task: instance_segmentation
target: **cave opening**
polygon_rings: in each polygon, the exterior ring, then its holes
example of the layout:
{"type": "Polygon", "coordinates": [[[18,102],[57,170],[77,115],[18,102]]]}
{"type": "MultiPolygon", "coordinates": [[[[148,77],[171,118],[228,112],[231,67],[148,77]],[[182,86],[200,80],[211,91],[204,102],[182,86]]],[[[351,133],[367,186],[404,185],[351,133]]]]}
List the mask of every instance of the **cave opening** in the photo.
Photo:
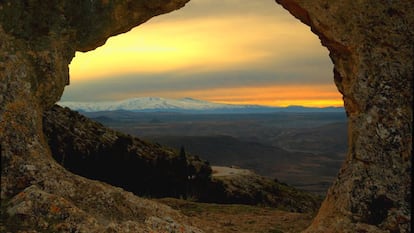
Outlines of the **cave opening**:
{"type": "MultiPolygon", "coordinates": [[[[240,9],[242,16],[226,12],[219,12],[225,19],[217,19],[216,12],[200,17],[197,12],[211,6],[202,1],[191,1],[186,7],[176,12],[157,17],[125,34],[109,39],[106,45],[84,54],[78,53],[71,65],[71,85],[66,88],[61,103],[70,107],[79,102],[93,110],[91,103],[110,102],[140,97],[165,103],[169,99],[186,99],[192,101],[204,100],[222,104],[264,105],[274,107],[286,107],[290,105],[304,105],[311,108],[332,107],[343,107],[341,96],[332,83],[332,64],[325,48],[321,46],[318,38],[308,28],[272,2],[273,9],[253,2],[240,9]],[[259,17],[250,10],[254,6],[266,11],[259,17]],[[184,24],[186,17],[195,17],[193,25],[184,24]],[[281,18],[272,18],[275,11],[283,12],[281,18]],[[115,41],[129,34],[139,35],[123,40],[115,41]],[[281,32],[276,30],[279,26],[288,28],[281,32]],[[239,32],[235,32],[238,27],[233,25],[244,25],[239,32]],[[92,54],[81,63],[77,60],[92,54]],[[218,28],[222,30],[210,32],[211,28],[218,28]],[[248,21],[257,21],[250,26],[248,21]],[[283,22],[278,26],[275,20],[283,22]],[[202,35],[191,34],[196,31],[202,35]],[[160,32],[164,27],[167,32],[160,32]],[[132,55],[141,54],[139,58],[132,55]],[[180,38],[177,33],[185,36],[180,38]]],[[[221,113],[197,114],[193,112],[182,114],[169,113],[163,108],[151,113],[148,109],[125,116],[117,115],[125,112],[109,113],[104,104],[93,113],[83,109],[83,114],[100,122],[109,127],[153,142],[167,145],[177,148],[184,147],[187,153],[193,154],[209,161],[211,165],[230,166],[235,169],[250,169],[259,174],[323,196],[337,174],[346,154],[346,114],[336,108],[326,111],[318,109],[287,108],[278,113],[266,111],[259,113],[221,113]],[[280,157],[272,158],[276,153],[280,157]]],[[[233,1],[226,1],[222,3],[234,6],[233,1]]],[[[214,173],[223,168],[215,168],[214,173]]]]}
{"type": "MultiPolygon", "coordinates": [[[[2,218],[7,223],[1,227],[8,231],[35,229],[40,225],[49,229],[61,229],[63,221],[68,228],[87,232],[113,230],[123,232],[131,229],[131,225],[136,229],[148,228],[159,232],[178,225],[171,219],[170,210],[163,214],[150,203],[118,188],[71,174],[51,160],[49,146],[45,143],[41,119],[43,111],[50,108],[60,97],[68,77],[68,64],[76,51],[88,51],[102,45],[108,37],[127,31],[154,16],[182,7],[188,0],[140,1],[86,1],[81,5],[68,1],[54,1],[44,5],[37,1],[28,1],[23,4],[16,1],[7,0],[0,3],[0,22],[1,52],[5,55],[1,62],[5,84],[1,86],[1,116],[2,156],[8,163],[2,163],[2,211],[2,218]],[[154,226],[154,221],[158,222],[160,216],[165,224],[154,226]],[[56,200],[58,209],[49,204],[51,199],[56,200]],[[130,206],[127,211],[119,206],[130,206]],[[70,212],[59,213],[61,208],[70,212]],[[21,205],[28,202],[34,205],[21,205]],[[62,215],[71,217],[62,219],[62,215]]],[[[330,56],[334,64],[334,78],[338,88],[343,95],[350,131],[348,135],[349,149],[346,161],[312,224],[305,232],[351,232],[410,231],[410,218],[412,135],[413,21],[413,5],[406,1],[394,1],[380,2],[374,5],[369,1],[340,2],[291,0],[276,0],[293,15],[312,28],[330,52],[330,56]]],[[[114,140],[114,134],[102,134],[104,140],[114,140]]],[[[237,227],[233,222],[224,222],[226,226],[237,227]]],[[[181,216],[172,218],[181,222],[181,216]]],[[[119,140],[126,143],[131,140],[119,140]]],[[[272,232],[281,232],[279,228],[272,232]]],[[[85,88],[85,92],[93,90],[85,88]]],[[[91,142],[92,146],[100,146],[91,142]]]]}

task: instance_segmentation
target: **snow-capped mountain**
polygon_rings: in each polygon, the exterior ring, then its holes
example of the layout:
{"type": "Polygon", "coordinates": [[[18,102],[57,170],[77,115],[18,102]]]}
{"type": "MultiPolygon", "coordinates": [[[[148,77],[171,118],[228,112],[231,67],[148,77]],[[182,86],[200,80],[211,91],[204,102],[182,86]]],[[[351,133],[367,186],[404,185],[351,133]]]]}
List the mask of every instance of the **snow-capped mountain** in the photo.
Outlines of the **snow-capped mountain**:
{"type": "Polygon", "coordinates": [[[206,101],[189,98],[177,99],[168,99],[157,97],[144,97],[140,98],[136,98],[119,101],[93,102],[59,102],[58,104],[62,106],[68,107],[72,109],[86,112],[109,111],[123,110],[132,111],[179,111],[192,111],[190,110],[199,111],[225,109],[234,109],[255,108],[259,108],[262,106],[244,105],[235,105],[214,103],[206,101]]]}
{"type": "MultiPolygon", "coordinates": [[[[237,113],[260,112],[285,111],[289,111],[289,107],[285,108],[271,107],[256,105],[239,105],[215,103],[191,98],[173,99],[169,99],[157,97],[142,97],[140,98],[135,98],[118,101],[92,102],[78,102],[62,101],[58,103],[59,105],[70,108],[74,110],[86,112],[113,111],[123,110],[127,111],[142,112],[167,111],[174,112],[201,112],[208,113],[212,112],[219,113],[237,113]]],[[[298,112],[319,110],[331,111],[343,111],[343,108],[323,108],[323,109],[299,107],[294,107],[293,109],[298,112]]]]}

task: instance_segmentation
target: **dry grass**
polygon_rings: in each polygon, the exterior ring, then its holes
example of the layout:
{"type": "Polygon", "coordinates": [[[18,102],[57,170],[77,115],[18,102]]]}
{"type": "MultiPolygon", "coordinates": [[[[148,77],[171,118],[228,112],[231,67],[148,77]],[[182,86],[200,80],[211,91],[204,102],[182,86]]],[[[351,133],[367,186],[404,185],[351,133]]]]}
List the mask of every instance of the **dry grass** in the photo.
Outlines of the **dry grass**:
{"type": "Polygon", "coordinates": [[[234,205],[212,204],[192,202],[183,200],[168,198],[156,200],[179,211],[190,218],[191,223],[206,232],[229,233],[239,232],[248,233],[297,233],[302,231],[310,224],[313,217],[312,214],[293,213],[266,207],[251,206],[245,205],[234,205]]]}

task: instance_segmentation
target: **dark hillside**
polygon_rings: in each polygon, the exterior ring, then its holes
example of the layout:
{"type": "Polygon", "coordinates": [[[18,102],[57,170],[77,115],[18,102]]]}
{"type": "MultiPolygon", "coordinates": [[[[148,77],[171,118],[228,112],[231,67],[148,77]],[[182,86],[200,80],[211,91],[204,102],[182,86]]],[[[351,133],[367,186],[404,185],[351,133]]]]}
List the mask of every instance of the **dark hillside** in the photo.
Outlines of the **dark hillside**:
{"type": "MultiPolygon", "coordinates": [[[[178,150],[170,149],[159,144],[146,142],[137,138],[107,128],[67,108],[56,106],[52,109],[44,113],[44,131],[47,137],[54,158],[67,169],[77,174],[93,179],[100,180],[133,192],[138,195],[142,195],[154,197],[188,197],[206,202],[223,203],[239,203],[270,206],[297,212],[311,212],[316,210],[321,200],[316,196],[283,184],[275,180],[263,177],[251,172],[242,176],[211,177],[212,170],[208,162],[203,161],[197,156],[192,156],[186,149],[178,150]]],[[[211,142],[217,144],[217,150],[223,150],[227,152],[221,143],[233,141],[229,138],[224,140],[213,138],[211,142]]],[[[236,139],[232,143],[239,143],[236,139]]]]}
{"type": "Polygon", "coordinates": [[[44,131],[48,139],[54,158],[67,169],[77,174],[93,179],[101,180],[116,186],[122,187],[139,195],[148,195],[160,197],[169,196],[177,197],[186,195],[190,181],[193,188],[208,182],[211,172],[211,168],[206,162],[191,156],[181,156],[177,151],[165,148],[157,144],[149,143],[128,135],[111,130],[69,109],[56,106],[53,109],[44,113],[44,131]],[[191,181],[187,177],[192,177],[191,181]]]}

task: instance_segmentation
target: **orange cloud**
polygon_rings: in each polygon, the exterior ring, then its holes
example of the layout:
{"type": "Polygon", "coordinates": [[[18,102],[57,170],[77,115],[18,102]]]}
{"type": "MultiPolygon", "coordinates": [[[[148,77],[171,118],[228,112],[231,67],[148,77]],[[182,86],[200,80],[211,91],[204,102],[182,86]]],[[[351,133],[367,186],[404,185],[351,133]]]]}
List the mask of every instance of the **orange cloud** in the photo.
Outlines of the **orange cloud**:
{"type": "MultiPolygon", "coordinates": [[[[253,104],[269,106],[278,106],[282,107],[292,105],[297,105],[313,107],[321,107],[332,106],[339,107],[343,106],[342,96],[339,93],[333,83],[330,85],[304,86],[265,86],[245,87],[223,88],[205,89],[198,90],[159,92],[151,92],[153,95],[168,98],[174,98],[193,97],[214,102],[233,104],[253,104]]],[[[139,92],[141,93],[123,93],[122,96],[113,96],[120,99],[129,98],[140,96],[147,96],[151,93],[139,92]]]]}
{"type": "MultiPolygon", "coordinates": [[[[342,106],[342,98],[333,85],[319,85],[332,76],[332,64],[330,63],[327,50],[321,47],[319,39],[311,33],[309,28],[295,19],[273,1],[251,1],[241,4],[239,0],[224,0],[218,5],[216,1],[194,0],[182,9],[173,13],[157,17],[127,33],[109,39],[105,45],[87,53],[77,53],[70,65],[72,84],[86,81],[97,82],[101,79],[112,79],[111,92],[102,92],[106,97],[116,99],[144,96],[157,96],[169,98],[190,97],[225,103],[242,104],[258,104],[274,106],[299,105],[314,106],[342,106]],[[216,75],[214,84],[222,83],[219,79],[225,71],[232,70],[243,72],[249,69],[275,73],[275,79],[270,86],[240,87],[243,78],[251,80],[242,74],[239,80],[235,78],[227,82],[225,88],[210,84],[210,89],[201,90],[196,89],[212,77],[200,76],[207,73],[216,75]],[[118,86],[112,84],[120,81],[116,78],[125,75],[144,82],[137,91],[127,88],[115,90],[118,86]],[[161,77],[172,87],[158,91],[148,83],[147,77],[161,77]],[[175,77],[191,77],[192,83],[180,83],[182,88],[175,90],[177,80],[166,80],[175,77]],[[298,83],[308,83],[313,86],[297,86],[298,83]]],[[[260,71],[252,74],[251,79],[259,79],[260,71]]],[[[74,86],[67,90],[76,90],[74,86]]]]}
{"type": "MultiPolygon", "coordinates": [[[[314,44],[319,45],[319,41],[316,36],[311,33],[308,27],[293,19],[289,22],[278,22],[277,15],[272,17],[256,14],[249,17],[237,15],[222,16],[215,18],[210,17],[187,20],[169,20],[169,15],[158,17],[128,32],[109,39],[105,45],[87,53],[77,53],[70,65],[71,79],[97,79],[116,75],[129,74],[141,74],[186,71],[184,72],[229,69],[236,67],[260,67],[267,68],[290,59],[296,59],[300,57],[313,57],[324,56],[328,59],[327,51],[320,46],[315,48],[314,44]]],[[[276,4],[272,3],[271,7],[276,7],[276,4]]],[[[186,7],[182,11],[191,10],[186,7]]]]}
{"type": "Polygon", "coordinates": [[[298,105],[314,107],[337,106],[343,106],[342,97],[333,84],[332,85],[320,86],[274,86],[252,87],[232,88],[209,90],[203,91],[200,93],[189,93],[192,94],[196,94],[204,99],[215,102],[235,104],[256,104],[270,106],[279,106],[298,105]]]}

